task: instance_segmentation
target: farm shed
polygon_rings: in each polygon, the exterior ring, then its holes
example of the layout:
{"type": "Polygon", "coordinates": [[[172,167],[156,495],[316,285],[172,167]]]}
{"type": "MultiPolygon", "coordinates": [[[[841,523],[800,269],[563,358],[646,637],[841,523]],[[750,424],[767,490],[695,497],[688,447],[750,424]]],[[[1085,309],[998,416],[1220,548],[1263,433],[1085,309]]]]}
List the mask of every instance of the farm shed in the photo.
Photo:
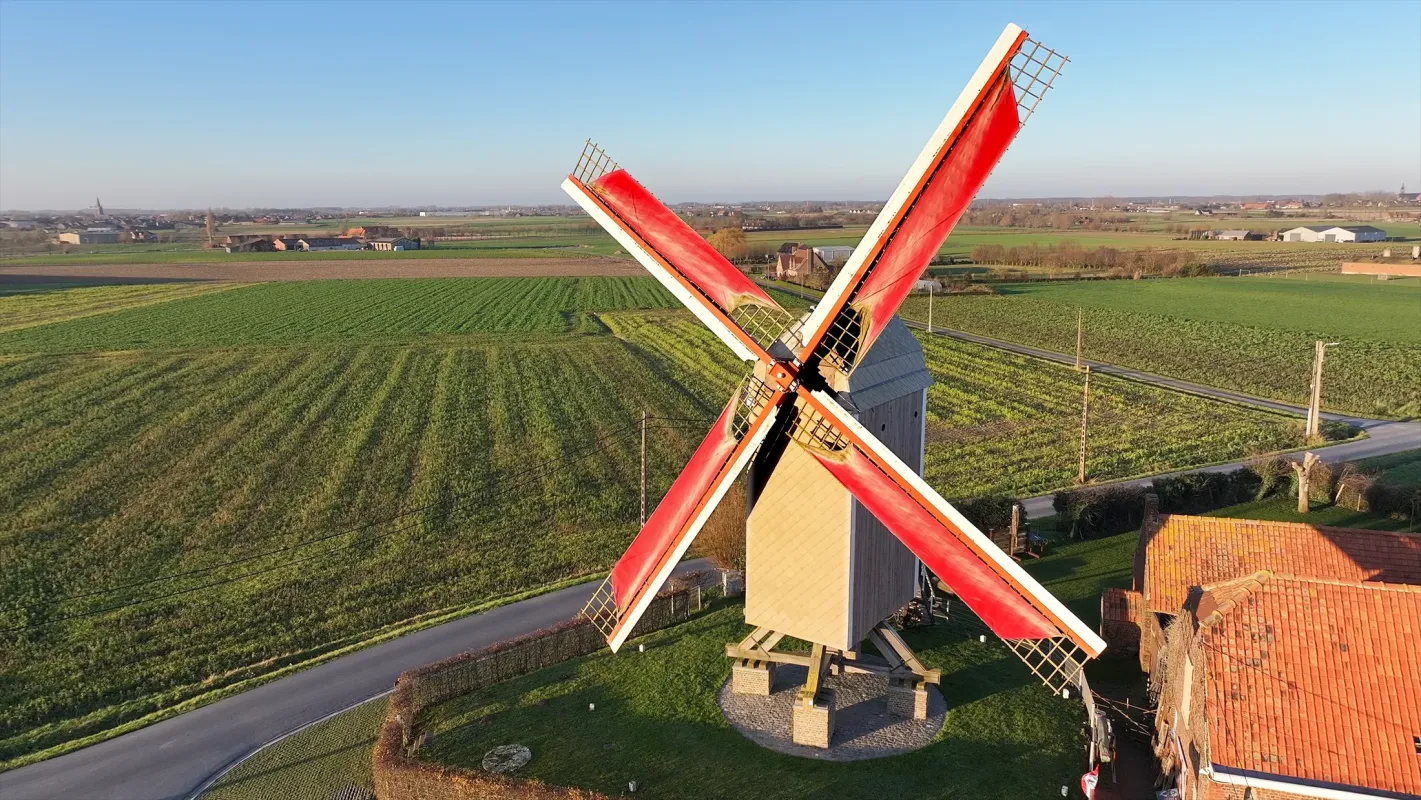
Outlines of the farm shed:
{"type": "Polygon", "coordinates": [[[302,249],[301,240],[297,238],[287,237],[280,237],[273,240],[272,244],[275,251],[294,251],[302,249]]]}
{"type": "Polygon", "coordinates": [[[352,237],[312,237],[299,239],[300,249],[313,252],[318,251],[356,250],[364,249],[363,243],[352,237]]]}
{"type": "Polygon", "coordinates": [[[849,258],[853,252],[853,248],[849,246],[822,246],[813,248],[815,254],[826,263],[835,266],[842,266],[849,258]]]}
{"type": "Polygon", "coordinates": [[[380,251],[399,251],[420,249],[420,240],[401,237],[393,238],[379,238],[368,240],[369,249],[380,251]]]}
{"type": "Polygon", "coordinates": [[[116,231],[81,231],[79,232],[67,232],[59,234],[58,238],[61,243],[80,245],[101,244],[117,244],[120,239],[120,233],[116,231]]]}
{"type": "Polygon", "coordinates": [[[1226,800],[1307,797],[1350,798],[1416,797],[1421,790],[1421,649],[1403,632],[1421,630],[1421,586],[1305,578],[1261,571],[1200,588],[1184,620],[1170,632],[1157,715],[1156,753],[1165,776],[1173,776],[1180,797],[1226,800]]]}
{"type": "Polygon", "coordinates": [[[1260,238],[1247,230],[1221,230],[1213,232],[1213,239],[1220,240],[1240,241],[1260,238]]]}
{"type": "Polygon", "coordinates": [[[1282,236],[1283,241],[1296,242],[1370,242],[1385,241],[1386,232],[1372,226],[1303,226],[1283,231],[1282,236]]]}
{"type": "MultiPolygon", "coordinates": [[[[1131,621],[1138,625],[1139,657],[1142,670],[1151,671],[1167,622],[1184,608],[1194,588],[1231,579],[1259,570],[1268,569],[1311,578],[1421,585],[1421,537],[1397,532],[1324,527],[1300,523],[1156,514],[1149,497],[1135,556],[1132,596],[1111,601],[1140,609],[1131,621]]],[[[1116,618],[1113,622],[1124,623],[1126,618],[1116,618]]]]}

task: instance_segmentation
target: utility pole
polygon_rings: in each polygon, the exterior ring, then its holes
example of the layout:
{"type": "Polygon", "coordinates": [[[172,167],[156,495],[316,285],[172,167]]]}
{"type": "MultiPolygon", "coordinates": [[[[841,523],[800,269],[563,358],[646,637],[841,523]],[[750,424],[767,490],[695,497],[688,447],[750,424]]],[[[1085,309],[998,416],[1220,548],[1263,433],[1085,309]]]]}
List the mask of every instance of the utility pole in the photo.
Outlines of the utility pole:
{"type": "Polygon", "coordinates": [[[1321,411],[1320,407],[1323,363],[1326,347],[1337,346],[1339,342],[1324,342],[1319,340],[1315,342],[1315,352],[1311,380],[1309,405],[1305,433],[1306,437],[1316,437],[1320,435],[1320,419],[1321,411]]]}
{"type": "Polygon", "coordinates": [[[932,284],[929,287],[929,310],[927,326],[927,331],[930,335],[932,334],[933,320],[933,302],[934,294],[932,284]]]}
{"type": "Polygon", "coordinates": [[[641,441],[640,450],[641,456],[640,479],[640,523],[644,528],[646,521],[646,443],[647,421],[647,412],[643,409],[641,417],[641,441]]]}
{"type": "Polygon", "coordinates": [[[1090,366],[1085,366],[1085,375],[1080,435],[1078,473],[1077,480],[1078,484],[1085,484],[1087,475],[1086,468],[1088,421],[1089,406],[1090,366]]]}
{"type": "Polygon", "coordinates": [[[1078,307],[1078,320],[1075,367],[1078,371],[1082,369],[1083,351],[1083,318],[1081,309],[1078,307]]]}

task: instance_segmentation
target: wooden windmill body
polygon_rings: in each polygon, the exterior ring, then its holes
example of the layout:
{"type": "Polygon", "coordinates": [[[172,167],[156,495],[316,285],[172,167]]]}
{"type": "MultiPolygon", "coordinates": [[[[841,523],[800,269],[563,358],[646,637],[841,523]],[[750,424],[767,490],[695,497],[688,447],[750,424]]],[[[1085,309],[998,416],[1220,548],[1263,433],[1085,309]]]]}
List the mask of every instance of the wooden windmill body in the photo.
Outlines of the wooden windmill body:
{"type": "MultiPolygon", "coordinates": [[[[854,650],[878,624],[899,610],[914,596],[918,585],[918,559],[835,478],[800,448],[788,447],[777,453],[765,453],[750,465],[747,496],[750,511],[746,527],[746,620],[750,624],[839,650],[854,650]]],[[[910,468],[921,475],[924,446],[926,391],[932,380],[918,342],[901,322],[894,320],[844,385],[857,419],[910,468]]]]}

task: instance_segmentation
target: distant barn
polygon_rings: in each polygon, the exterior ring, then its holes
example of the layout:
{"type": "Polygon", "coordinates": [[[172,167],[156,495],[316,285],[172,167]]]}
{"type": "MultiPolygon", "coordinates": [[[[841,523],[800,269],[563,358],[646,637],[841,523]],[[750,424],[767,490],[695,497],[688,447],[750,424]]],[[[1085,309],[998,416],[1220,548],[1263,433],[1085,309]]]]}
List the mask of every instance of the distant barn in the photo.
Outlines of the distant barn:
{"type": "Polygon", "coordinates": [[[1377,242],[1386,240],[1386,232],[1372,226],[1303,226],[1284,231],[1282,237],[1284,241],[1295,242],[1377,242]]]}

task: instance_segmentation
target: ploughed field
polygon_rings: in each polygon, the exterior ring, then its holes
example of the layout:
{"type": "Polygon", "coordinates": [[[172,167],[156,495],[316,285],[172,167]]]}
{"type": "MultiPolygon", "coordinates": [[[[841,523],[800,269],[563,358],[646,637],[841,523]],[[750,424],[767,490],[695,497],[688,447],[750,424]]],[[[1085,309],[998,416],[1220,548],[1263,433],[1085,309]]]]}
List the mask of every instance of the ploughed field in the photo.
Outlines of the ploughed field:
{"type": "MultiPolygon", "coordinates": [[[[1000,288],[1002,295],[951,295],[933,300],[933,325],[1070,354],[1075,352],[1078,309],[1083,316],[1085,357],[1300,405],[1308,401],[1314,342],[1320,339],[1341,344],[1329,349],[1325,360],[1323,406],[1329,410],[1371,417],[1407,418],[1421,416],[1421,280],[1379,281],[1332,275],[1313,275],[1308,278],[1219,278],[1012,285],[1000,288]]],[[[928,319],[928,298],[915,296],[906,303],[902,315],[920,321],[928,319]]]]}
{"type": "MultiPolygon", "coordinates": [[[[2,319],[53,318],[0,333],[0,721],[0,767],[120,726],[418,622],[434,612],[484,603],[608,567],[637,530],[638,416],[650,411],[649,493],[654,504],[718,411],[740,372],[732,357],[649,278],[582,278],[295,282],[238,287],[191,297],[175,286],[166,302],[147,294],[137,307],[121,308],[133,287],[62,289],[6,298],[2,319]]],[[[928,479],[949,498],[996,491],[1034,494],[1074,480],[1080,378],[1071,369],[935,339],[926,345],[938,383],[930,394],[928,479]]],[[[1093,380],[1092,477],[1099,480],[1240,457],[1248,448],[1296,445],[1295,424],[1282,417],[1101,377],[1093,380]]]]}

